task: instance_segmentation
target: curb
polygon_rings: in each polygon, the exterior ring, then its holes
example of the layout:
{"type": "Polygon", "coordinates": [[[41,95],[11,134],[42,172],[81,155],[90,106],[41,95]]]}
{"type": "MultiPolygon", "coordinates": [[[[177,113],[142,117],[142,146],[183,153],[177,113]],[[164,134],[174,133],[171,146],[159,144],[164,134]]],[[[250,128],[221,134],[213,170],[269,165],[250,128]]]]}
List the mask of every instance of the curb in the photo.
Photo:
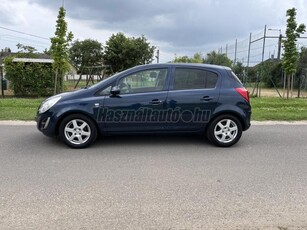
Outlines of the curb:
{"type": "Polygon", "coordinates": [[[305,120],[301,120],[303,121],[251,121],[251,124],[256,126],[259,125],[307,125],[307,121],[305,120]]]}
{"type": "Polygon", "coordinates": [[[0,125],[18,126],[31,126],[36,125],[36,122],[34,121],[29,121],[13,120],[2,120],[4,121],[0,121],[0,125]]]}
{"type": "MultiPolygon", "coordinates": [[[[251,121],[251,125],[253,126],[268,125],[307,125],[307,120],[302,120],[304,121],[251,121]]],[[[0,121],[0,125],[17,126],[35,126],[37,122],[33,121],[29,121],[13,120],[2,120],[4,121],[0,121]]]]}

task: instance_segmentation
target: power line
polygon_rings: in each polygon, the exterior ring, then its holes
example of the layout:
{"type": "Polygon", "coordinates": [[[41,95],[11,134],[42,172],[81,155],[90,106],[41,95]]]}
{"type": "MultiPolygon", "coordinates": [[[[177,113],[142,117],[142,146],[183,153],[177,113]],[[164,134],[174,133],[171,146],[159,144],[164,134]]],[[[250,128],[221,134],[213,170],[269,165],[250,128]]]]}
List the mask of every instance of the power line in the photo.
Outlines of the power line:
{"type": "Polygon", "coordinates": [[[30,36],[46,40],[50,40],[51,39],[40,36],[27,33],[20,31],[15,30],[0,26],[0,28],[6,30],[17,33],[30,36]]]}
{"type": "Polygon", "coordinates": [[[45,45],[49,44],[49,42],[40,40],[36,40],[29,38],[23,37],[7,34],[0,34],[0,40],[3,40],[3,38],[11,39],[13,41],[18,41],[22,40],[24,43],[24,41],[33,43],[34,44],[38,44],[45,45]]]}
{"type": "MultiPolygon", "coordinates": [[[[28,45],[42,48],[46,48],[46,45],[28,42],[23,42],[22,41],[23,45],[28,45]]],[[[4,39],[0,39],[2,41],[8,42],[9,44],[16,45],[16,43],[20,43],[20,41],[18,41],[14,40],[16,41],[4,39]]]]}

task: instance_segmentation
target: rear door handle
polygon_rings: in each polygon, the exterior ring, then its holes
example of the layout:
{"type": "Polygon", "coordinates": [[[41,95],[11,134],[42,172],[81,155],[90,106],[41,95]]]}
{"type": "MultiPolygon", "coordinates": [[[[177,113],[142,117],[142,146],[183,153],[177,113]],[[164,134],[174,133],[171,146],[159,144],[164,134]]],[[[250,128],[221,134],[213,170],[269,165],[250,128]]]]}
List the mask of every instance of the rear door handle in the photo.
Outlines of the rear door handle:
{"type": "Polygon", "coordinates": [[[213,99],[214,98],[209,96],[205,96],[200,99],[202,101],[212,101],[213,99]]]}
{"type": "Polygon", "coordinates": [[[158,99],[153,99],[150,103],[150,104],[157,105],[162,104],[162,101],[158,99]]]}

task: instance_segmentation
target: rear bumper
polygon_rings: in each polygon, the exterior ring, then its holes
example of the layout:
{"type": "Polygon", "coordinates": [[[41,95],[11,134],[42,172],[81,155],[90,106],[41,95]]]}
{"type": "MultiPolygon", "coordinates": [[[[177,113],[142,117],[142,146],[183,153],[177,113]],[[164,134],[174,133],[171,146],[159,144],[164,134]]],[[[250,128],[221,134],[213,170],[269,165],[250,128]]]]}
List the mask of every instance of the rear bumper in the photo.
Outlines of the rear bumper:
{"type": "Polygon", "coordinates": [[[246,115],[246,119],[244,119],[244,124],[243,131],[245,131],[249,129],[251,125],[251,116],[252,112],[250,111],[248,111],[246,115]]]}

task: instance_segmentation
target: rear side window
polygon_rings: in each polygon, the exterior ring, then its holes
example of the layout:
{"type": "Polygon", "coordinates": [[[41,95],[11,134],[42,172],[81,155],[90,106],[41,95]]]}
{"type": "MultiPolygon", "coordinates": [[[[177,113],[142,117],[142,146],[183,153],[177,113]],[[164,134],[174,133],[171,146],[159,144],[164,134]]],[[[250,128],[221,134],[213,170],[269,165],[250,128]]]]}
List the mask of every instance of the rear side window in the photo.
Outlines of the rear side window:
{"type": "Polygon", "coordinates": [[[209,71],[196,69],[178,68],[175,71],[173,86],[174,91],[175,90],[192,89],[202,89],[215,88],[217,82],[218,76],[217,74],[209,71]]]}

